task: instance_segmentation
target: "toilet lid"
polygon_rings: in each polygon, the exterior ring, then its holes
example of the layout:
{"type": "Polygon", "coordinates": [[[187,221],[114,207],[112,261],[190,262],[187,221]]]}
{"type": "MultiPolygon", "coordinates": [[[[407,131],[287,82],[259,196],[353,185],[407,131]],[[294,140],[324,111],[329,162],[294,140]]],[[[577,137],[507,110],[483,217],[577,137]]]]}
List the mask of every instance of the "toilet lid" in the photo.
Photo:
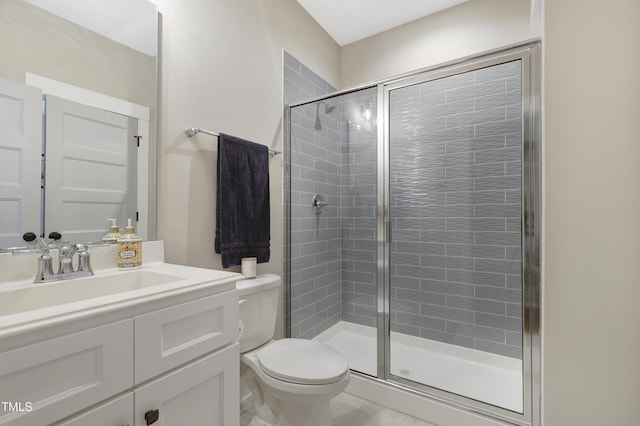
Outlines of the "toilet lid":
{"type": "Polygon", "coordinates": [[[284,381],[303,384],[325,384],[334,383],[348,372],[348,364],[345,358],[335,350],[327,345],[310,340],[289,338],[276,341],[268,345],[257,354],[258,361],[263,371],[271,376],[284,381]]]}

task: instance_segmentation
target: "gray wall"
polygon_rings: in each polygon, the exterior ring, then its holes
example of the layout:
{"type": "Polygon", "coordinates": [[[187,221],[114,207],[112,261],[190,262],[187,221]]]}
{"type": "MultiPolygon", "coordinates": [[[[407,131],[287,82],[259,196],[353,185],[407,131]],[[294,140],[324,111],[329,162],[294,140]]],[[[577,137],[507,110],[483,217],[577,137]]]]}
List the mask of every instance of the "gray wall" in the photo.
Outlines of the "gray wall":
{"type": "MultiPolygon", "coordinates": [[[[338,165],[340,161],[340,135],[338,131],[340,111],[337,107],[331,114],[324,114],[324,104],[319,109],[322,130],[315,130],[317,108],[315,103],[292,109],[291,120],[292,143],[291,150],[291,296],[291,337],[311,338],[340,320],[340,239],[339,202],[340,181],[338,165]],[[322,194],[329,205],[321,215],[316,215],[311,206],[312,198],[315,193],[322,194]]],[[[335,90],[332,86],[285,51],[284,56],[284,103],[288,104],[326,94],[335,90]]],[[[325,103],[330,106],[331,101],[325,103]]]]}
{"type": "MultiPolygon", "coordinates": [[[[317,103],[294,107],[291,117],[292,147],[291,192],[291,336],[311,338],[342,320],[375,327],[376,307],[376,134],[374,121],[366,124],[360,115],[361,106],[371,101],[375,108],[375,88],[327,99],[319,107],[322,130],[316,130],[317,103]],[[317,217],[311,208],[311,200],[315,192],[323,195],[330,206],[317,217]],[[335,105],[335,110],[328,115],[324,113],[325,105],[335,105]]],[[[285,103],[312,98],[336,90],[285,51],[285,103]]]]}
{"type": "MultiPolygon", "coordinates": [[[[521,357],[521,251],[520,236],[521,112],[520,65],[511,63],[391,91],[391,138],[390,211],[392,220],[391,263],[391,326],[394,331],[517,358],[521,357]]],[[[312,337],[340,320],[376,327],[376,123],[363,120],[360,111],[369,101],[375,109],[375,88],[327,99],[325,103],[338,105],[330,117],[320,113],[323,129],[315,130],[316,103],[295,107],[292,113],[292,336],[312,337]],[[317,218],[309,205],[314,192],[327,196],[330,207],[317,218]]],[[[287,100],[301,94],[317,97],[327,85],[290,56],[285,58],[285,83],[287,100]]]]}
{"type": "Polygon", "coordinates": [[[521,357],[521,169],[521,106],[520,63],[514,62],[391,91],[390,197],[392,224],[391,261],[391,282],[392,330],[408,334],[514,357],[521,357]]]}
{"type": "Polygon", "coordinates": [[[377,280],[376,244],[377,172],[377,131],[375,120],[367,121],[363,119],[361,112],[363,106],[370,102],[373,110],[372,117],[376,117],[376,87],[341,96],[343,115],[340,168],[341,175],[340,198],[340,212],[342,237],[341,241],[342,253],[341,263],[342,281],[342,320],[374,327],[376,326],[377,280]]]}

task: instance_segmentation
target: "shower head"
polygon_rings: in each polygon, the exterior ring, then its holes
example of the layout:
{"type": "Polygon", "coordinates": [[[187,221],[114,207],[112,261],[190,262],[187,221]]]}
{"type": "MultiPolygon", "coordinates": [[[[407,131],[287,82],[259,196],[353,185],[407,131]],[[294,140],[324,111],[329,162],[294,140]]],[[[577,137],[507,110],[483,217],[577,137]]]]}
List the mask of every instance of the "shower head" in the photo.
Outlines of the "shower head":
{"type": "Polygon", "coordinates": [[[324,101],[319,101],[321,102],[316,103],[316,113],[315,128],[316,130],[320,130],[322,129],[322,125],[320,119],[319,113],[320,105],[324,105],[324,112],[325,114],[329,114],[335,110],[335,104],[331,105],[327,105],[324,101]]]}

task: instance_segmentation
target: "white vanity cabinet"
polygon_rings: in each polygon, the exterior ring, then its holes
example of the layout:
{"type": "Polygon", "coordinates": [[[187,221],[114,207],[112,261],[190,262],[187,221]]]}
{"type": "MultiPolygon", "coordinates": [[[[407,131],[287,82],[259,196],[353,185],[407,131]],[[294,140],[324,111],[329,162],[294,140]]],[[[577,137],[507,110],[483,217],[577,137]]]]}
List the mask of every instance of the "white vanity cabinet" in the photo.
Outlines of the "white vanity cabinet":
{"type": "Polygon", "coordinates": [[[128,392],[122,396],[117,397],[96,407],[90,409],[84,412],[58,424],[58,426],[134,426],[134,401],[133,392],[128,392]]]}
{"type": "Polygon", "coordinates": [[[224,291],[200,289],[192,294],[182,294],[174,300],[167,298],[90,318],[84,323],[76,321],[38,329],[33,336],[15,336],[7,340],[0,339],[0,400],[30,404],[30,410],[0,410],[0,425],[31,426],[63,425],[68,426],[138,426],[153,424],[160,426],[209,425],[231,426],[239,424],[239,348],[236,342],[238,334],[238,299],[234,283],[223,285],[224,291]],[[37,336],[55,336],[45,340],[37,336]]]}
{"type": "Polygon", "coordinates": [[[134,389],[135,409],[135,425],[155,424],[165,426],[198,425],[239,425],[239,343],[228,344],[235,341],[238,335],[238,297],[235,291],[203,298],[140,316],[135,318],[135,384],[141,384],[134,389]],[[155,423],[144,420],[157,414],[162,421],[155,423]],[[160,376],[160,374],[169,370],[173,372],[160,376]],[[184,364],[176,370],[171,369],[184,364]],[[186,361],[195,360],[185,365],[186,361]]]}
{"type": "Polygon", "coordinates": [[[133,354],[133,319],[126,319],[26,345],[6,351],[0,352],[0,399],[15,406],[9,407],[7,403],[0,407],[0,424],[7,424],[19,426],[34,426],[51,424],[53,420],[63,418],[124,391],[133,385],[133,366],[131,361],[133,354]]]}
{"type": "Polygon", "coordinates": [[[238,384],[239,372],[238,362],[239,356],[238,343],[219,352],[209,355],[140,387],[135,389],[135,426],[149,424],[143,421],[148,416],[158,415],[161,421],[155,424],[164,426],[175,425],[239,425],[239,388],[238,384]]]}

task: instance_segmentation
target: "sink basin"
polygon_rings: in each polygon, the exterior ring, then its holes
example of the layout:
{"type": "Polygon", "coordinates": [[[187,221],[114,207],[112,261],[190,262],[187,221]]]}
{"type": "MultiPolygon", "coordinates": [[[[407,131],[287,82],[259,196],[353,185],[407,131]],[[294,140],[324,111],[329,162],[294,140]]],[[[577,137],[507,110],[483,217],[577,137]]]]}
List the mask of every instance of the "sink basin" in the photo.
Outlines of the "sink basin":
{"type": "Polygon", "coordinates": [[[135,270],[133,271],[120,271],[109,275],[95,276],[45,284],[35,284],[28,287],[4,291],[0,291],[0,314],[5,315],[12,315],[32,310],[100,297],[169,283],[184,280],[184,277],[177,276],[145,270],[135,270]]]}
{"type": "Polygon", "coordinates": [[[0,253],[0,353],[4,342],[10,341],[12,336],[26,335],[42,329],[84,320],[100,315],[110,315],[123,318],[129,318],[144,313],[150,305],[154,309],[175,304],[177,300],[193,297],[196,292],[209,294],[235,291],[235,281],[241,276],[237,273],[168,263],[164,262],[164,245],[162,241],[143,242],[144,252],[143,267],[132,270],[117,270],[114,260],[118,253],[115,245],[95,250],[91,258],[95,276],[44,283],[32,283],[37,256],[15,256],[0,253]]]}

